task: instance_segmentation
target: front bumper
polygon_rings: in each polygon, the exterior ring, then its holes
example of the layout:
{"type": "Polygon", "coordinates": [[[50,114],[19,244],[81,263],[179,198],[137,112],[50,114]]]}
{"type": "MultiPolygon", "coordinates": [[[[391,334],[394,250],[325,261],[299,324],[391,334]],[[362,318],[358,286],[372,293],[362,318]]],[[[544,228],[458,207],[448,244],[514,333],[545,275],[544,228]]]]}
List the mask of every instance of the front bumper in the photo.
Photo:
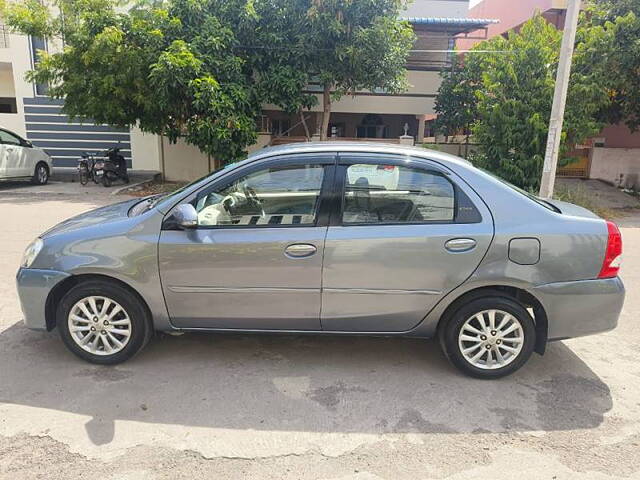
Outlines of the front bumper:
{"type": "Polygon", "coordinates": [[[583,336],[613,330],[617,325],[619,316],[623,306],[625,295],[624,285],[619,277],[614,278],[554,283],[542,285],[534,288],[532,293],[540,300],[546,312],[548,323],[548,337],[549,341],[583,336]]]}
{"type": "Polygon", "coordinates": [[[46,313],[46,302],[50,292],[59,283],[70,275],[66,273],[52,270],[44,270],[24,268],[20,268],[16,276],[17,288],[26,327],[35,330],[47,330],[46,313]]]}

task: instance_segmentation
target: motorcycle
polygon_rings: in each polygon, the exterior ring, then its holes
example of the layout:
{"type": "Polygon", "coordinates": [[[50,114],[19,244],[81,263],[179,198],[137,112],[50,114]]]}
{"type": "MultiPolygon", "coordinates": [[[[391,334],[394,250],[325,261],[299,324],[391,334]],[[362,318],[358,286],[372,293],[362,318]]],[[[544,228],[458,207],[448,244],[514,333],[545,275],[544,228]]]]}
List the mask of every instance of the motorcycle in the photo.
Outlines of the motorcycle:
{"type": "Polygon", "coordinates": [[[103,159],[94,163],[94,175],[96,179],[96,183],[102,182],[103,186],[108,187],[115,181],[118,179],[122,179],[126,185],[129,183],[129,177],[127,171],[126,161],[123,155],[120,154],[120,149],[116,146],[105,151],[103,159]]]}

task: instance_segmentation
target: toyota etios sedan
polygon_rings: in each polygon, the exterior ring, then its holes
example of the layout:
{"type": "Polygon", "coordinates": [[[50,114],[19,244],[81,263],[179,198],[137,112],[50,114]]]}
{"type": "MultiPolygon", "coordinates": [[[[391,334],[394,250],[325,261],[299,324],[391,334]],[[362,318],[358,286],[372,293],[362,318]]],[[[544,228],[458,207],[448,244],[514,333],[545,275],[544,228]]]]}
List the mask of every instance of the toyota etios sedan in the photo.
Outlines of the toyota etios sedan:
{"type": "Polygon", "coordinates": [[[624,301],[624,287],[618,276],[622,240],[616,226],[573,204],[538,199],[476,168],[462,159],[433,151],[389,145],[324,142],[299,144],[261,150],[242,162],[224,168],[169,195],[132,200],[101,208],[67,220],[41,235],[27,249],[16,280],[27,327],[39,330],[58,329],[66,346],[79,357],[98,364],[114,364],[130,358],[144,346],[155,331],[233,331],[438,337],[448,359],[463,372],[481,378],[498,378],[519,369],[534,351],[543,354],[547,342],[614,329],[624,301]]]}

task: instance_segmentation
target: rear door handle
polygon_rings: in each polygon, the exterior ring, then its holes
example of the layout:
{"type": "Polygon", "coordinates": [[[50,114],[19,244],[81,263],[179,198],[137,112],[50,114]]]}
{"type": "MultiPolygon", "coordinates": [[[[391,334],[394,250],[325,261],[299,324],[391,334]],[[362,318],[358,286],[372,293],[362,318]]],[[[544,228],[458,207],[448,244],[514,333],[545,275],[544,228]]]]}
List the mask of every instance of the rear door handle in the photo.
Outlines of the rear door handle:
{"type": "Polygon", "coordinates": [[[285,255],[291,258],[303,258],[311,256],[317,252],[317,248],[311,244],[307,244],[302,243],[298,244],[294,244],[290,245],[285,248],[285,255]]]}
{"type": "Polygon", "coordinates": [[[445,244],[445,248],[451,252],[464,252],[472,250],[476,246],[477,242],[473,239],[469,238],[456,238],[448,240],[445,244]]]}

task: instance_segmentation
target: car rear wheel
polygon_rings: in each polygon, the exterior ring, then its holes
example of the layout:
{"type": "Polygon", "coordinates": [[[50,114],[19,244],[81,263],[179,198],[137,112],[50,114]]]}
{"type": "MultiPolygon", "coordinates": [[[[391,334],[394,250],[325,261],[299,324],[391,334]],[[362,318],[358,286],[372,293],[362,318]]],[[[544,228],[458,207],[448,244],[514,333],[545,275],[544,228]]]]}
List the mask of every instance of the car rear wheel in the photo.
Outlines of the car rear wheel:
{"type": "Polygon", "coordinates": [[[123,287],[107,281],[93,280],[73,287],[63,298],[57,308],[57,325],[65,345],[75,354],[88,362],[107,365],[120,363],[130,358],[143,348],[151,336],[150,323],[146,309],[140,300],[123,287]]]}
{"type": "Polygon", "coordinates": [[[535,325],[528,311],[517,301],[504,297],[487,297],[474,300],[463,306],[452,316],[444,327],[442,343],[449,360],[459,369],[470,376],[487,379],[498,378],[511,374],[524,365],[532,354],[535,344],[535,325]]]}
{"type": "Polygon", "coordinates": [[[36,165],[34,173],[31,180],[32,183],[38,185],[44,185],[48,183],[49,177],[49,168],[45,163],[41,162],[36,165]]]}

